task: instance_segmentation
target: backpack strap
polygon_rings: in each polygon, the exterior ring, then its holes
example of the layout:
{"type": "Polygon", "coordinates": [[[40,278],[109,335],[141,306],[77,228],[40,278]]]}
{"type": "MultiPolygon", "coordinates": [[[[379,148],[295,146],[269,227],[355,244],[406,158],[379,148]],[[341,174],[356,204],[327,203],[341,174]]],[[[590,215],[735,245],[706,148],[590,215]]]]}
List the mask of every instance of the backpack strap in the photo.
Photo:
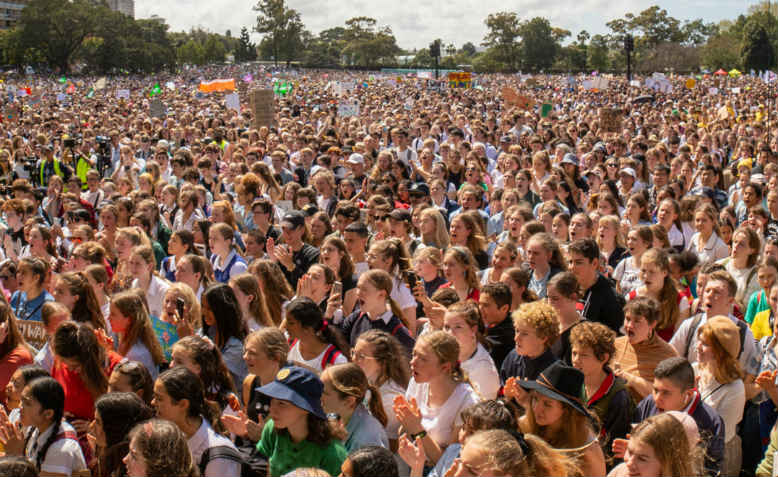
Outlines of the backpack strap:
{"type": "Polygon", "coordinates": [[[216,459],[224,459],[239,463],[242,467],[244,463],[244,459],[240,453],[235,449],[229,446],[215,446],[207,449],[202,454],[200,462],[198,466],[202,475],[205,475],[205,470],[209,462],[216,459]]]}
{"type": "Polygon", "coordinates": [[[322,359],[321,365],[322,369],[326,368],[327,366],[335,363],[337,356],[341,354],[334,345],[330,345],[327,349],[322,359]]]}
{"type": "Polygon", "coordinates": [[[690,326],[689,333],[687,337],[686,342],[684,353],[681,356],[685,358],[688,357],[688,354],[694,335],[702,320],[702,314],[698,313],[693,319],[690,326]]]}
{"type": "Polygon", "coordinates": [[[737,358],[739,359],[742,354],[744,350],[744,346],[745,342],[746,332],[748,329],[748,325],[744,322],[738,319],[736,323],[739,329],[740,349],[737,358]]]}
{"type": "Polygon", "coordinates": [[[78,441],[78,436],[76,432],[67,430],[69,431],[66,431],[62,432],[56,436],[55,441],[63,440],[68,439],[78,441]]]}
{"type": "Polygon", "coordinates": [[[398,331],[404,327],[405,326],[401,323],[398,323],[393,329],[391,332],[391,336],[395,336],[398,331]]]}

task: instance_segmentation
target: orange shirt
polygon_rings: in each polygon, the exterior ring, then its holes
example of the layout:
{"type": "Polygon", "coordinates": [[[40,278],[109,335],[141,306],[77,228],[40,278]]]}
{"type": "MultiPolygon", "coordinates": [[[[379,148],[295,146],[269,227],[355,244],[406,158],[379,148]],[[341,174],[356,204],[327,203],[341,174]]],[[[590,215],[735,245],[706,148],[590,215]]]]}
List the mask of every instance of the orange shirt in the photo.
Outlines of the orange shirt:
{"type": "Polygon", "coordinates": [[[14,372],[20,367],[29,364],[33,363],[33,355],[25,346],[19,345],[4,357],[0,361],[0,403],[5,404],[6,398],[5,388],[14,372]]]}

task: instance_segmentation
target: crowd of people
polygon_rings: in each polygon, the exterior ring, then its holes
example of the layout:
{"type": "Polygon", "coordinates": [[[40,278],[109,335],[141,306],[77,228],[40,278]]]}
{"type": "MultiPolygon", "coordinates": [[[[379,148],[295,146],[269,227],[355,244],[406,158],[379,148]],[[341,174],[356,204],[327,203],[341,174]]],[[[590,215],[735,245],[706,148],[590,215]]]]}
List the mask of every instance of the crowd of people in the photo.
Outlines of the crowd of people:
{"type": "Polygon", "coordinates": [[[700,78],[691,89],[683,77],[664,78],[673,87],[660,92],[613,77],[602,90],[583,85],[584,77],[482,75],[467,89],[405,76],[319,71],[255,71],[233,66],[186,71],[155,79],[166,87],[149,92],[147,77],[110,78],[96,93],[89,78],[66,85],[50,78],[7,79],[5,92],[33,83],[27,94],[8,98],[0,129],[1,228],[0,239],[0,475],[189,476],[605,476],[771,475],[778,446],[778,138],[775,84],[756,77],[700,78]],[[259,124],[246,91],[268,86],[275,78],[289,82],[270,124],[259,124]],[[229,107],[223,93],[193,93],[204,76],[236,78],[242,107],[229,107]],[[503,92],[506,86],[537,104],[519,103],[503,92]],[[618,110],[616,122],[602,115],[603,108],[618,110]]]}

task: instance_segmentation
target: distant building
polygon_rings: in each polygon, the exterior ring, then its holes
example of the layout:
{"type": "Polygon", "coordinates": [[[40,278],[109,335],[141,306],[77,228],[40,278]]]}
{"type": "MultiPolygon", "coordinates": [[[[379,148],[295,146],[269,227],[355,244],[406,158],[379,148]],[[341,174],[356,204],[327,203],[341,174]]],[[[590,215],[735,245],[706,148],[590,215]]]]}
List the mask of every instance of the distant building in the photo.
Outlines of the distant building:
{"type": "Polygon", "coordinates": [[[0,30],[4,30],[12,28],[18,23],[21,17],[21,12],[28,2],[27,0],[14,0],[10,1],[0,1],[0,30]]]}
{"type": "Polygon", "coordinates": [[[135,19],[134,4],[134,0],[108,0],[108,5],[112,10],[120,12],[135,19]]]}

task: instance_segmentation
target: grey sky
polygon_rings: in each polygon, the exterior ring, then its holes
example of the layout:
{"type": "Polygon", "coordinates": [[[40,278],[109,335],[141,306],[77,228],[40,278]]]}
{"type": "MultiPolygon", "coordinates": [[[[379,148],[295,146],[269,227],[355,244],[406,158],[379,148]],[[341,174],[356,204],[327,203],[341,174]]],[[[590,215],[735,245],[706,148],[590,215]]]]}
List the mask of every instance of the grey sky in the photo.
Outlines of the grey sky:
{"type": "MultiPolygon", "coordinates": [[[[509,2],[502,0],[432,0],[420,1],[398,0],[383,2],[360,0],[345,0],[326,2],[310,0],[286,0],[289,6],[298,10],[307,28],[315,34],[325,29],[343,24],[347,19],[357,16],[369,16],[377,19],[379,25],[391,25],[400,47],[411,49],[425,47],[435,38],[440,37],[446,44],[451,43],[458,47],[468,41],[480,45],[486,30],[484,21],[488,14],[504,10],[517,11],[523,20],[538,16],[550,18],[552,25],[570,30],[574,36],[583,28],[592,34],[609,32],[605,23],[628,12],[636,13],[656,3],[656,0],[624,0],[620,2],[609,0],[528,0],[509,2]]],[[[135,0],[136,18],[144,18],[156,14],[166,19],[173,30],[186,30],[197,25],[222,34],[229,28],[236,36],[243,26],[251,28],[255,22],[256,14],[251,8],[256,2],[248,0],[135,0]]],[[[680,19],[693,19],[701,17],[708,22],[735,18],[758,0],[683,0],[662,5],[673,17],[680,19]]]]}

